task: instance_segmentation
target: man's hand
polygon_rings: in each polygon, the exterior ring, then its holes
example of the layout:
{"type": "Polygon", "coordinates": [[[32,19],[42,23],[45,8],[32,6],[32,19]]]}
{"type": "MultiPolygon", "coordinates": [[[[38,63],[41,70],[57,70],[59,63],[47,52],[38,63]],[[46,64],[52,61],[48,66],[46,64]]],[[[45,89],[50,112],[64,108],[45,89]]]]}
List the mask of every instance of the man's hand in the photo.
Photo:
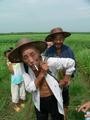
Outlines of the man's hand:
{"type": "Polygon", "coordinates": [[[41,85],[43,81],[43,79],[45,76],[48,70],[48,68],[49,68],[47,63],[45,62],[41,62],[40,65],[39,69],[39,73],[35,81],[35,84],[38,89],[41,85]]]}
{"type": "Polygon", "coordinates": [[[60,80],[59,83],[60,86],[63,87],[67,86],[68,82],[63,80],[60,80]]]}
{"type": "Polygon", "coordinates": [[[69,85],[70,83],[70,76],[66,75],[65,75],[63,80],[61,80],[60,79],[59,84],[61,87],[65,87],[69,85]]]}
{"type": "Polygon", "coordinates": [[[40,73],[44,74],[44,76],[47,72],[49,68],[47,62],[41,62],[40,65],[40,73]]]}

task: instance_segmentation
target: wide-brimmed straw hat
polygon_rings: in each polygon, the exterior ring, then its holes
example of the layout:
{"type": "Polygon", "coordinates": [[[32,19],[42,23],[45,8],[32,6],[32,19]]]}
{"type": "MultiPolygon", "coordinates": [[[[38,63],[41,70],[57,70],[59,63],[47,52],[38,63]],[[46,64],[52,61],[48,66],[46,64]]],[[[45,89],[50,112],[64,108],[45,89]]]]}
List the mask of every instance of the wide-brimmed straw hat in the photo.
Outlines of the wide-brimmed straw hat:
{"type": "Polygon", "coordinates": [[[40,53],[44,52],[44,51],[47,47],[47,46],[46,42],[42,41],[33,41],[29,39],[25,38],[24,38],[20,40],[19,40],[16,45],[16,48],[11,51],[8,57],[9,60],[13,63],[23,62],[22,61],[22,60],[20,56],[22,55],[20,55],[20,51],[23,47],[24,48],[28,46],[32,48],[34,47],[35,48],[40,51],[40,53]]]}
{"type": "Polygon", "coordinates": [[[50,33],[45,39],[45,41],[53,41],[53,37],[58,34],[60,34],[64,36],[64,38],[65,38],[71,35],[71,33],[63,31],[63,29],[61,28],[53,28],[50,32],[50,33]]]}

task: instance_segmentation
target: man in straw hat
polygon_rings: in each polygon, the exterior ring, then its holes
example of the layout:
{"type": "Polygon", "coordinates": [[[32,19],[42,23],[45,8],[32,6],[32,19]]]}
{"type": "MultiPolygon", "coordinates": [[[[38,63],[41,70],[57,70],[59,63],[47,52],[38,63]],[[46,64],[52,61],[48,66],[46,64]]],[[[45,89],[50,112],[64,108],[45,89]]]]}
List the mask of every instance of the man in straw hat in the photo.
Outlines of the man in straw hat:
{"type": "MultiPolygon", "coordinates": [[[[44,52],[44,55],[48,57],[54,57],[67,58],[71,58],[75,60],[75,58],[73,52],[70,48],[71,47],[69,47],[65,45],[64,46],[64,42],[65,38],[69,37],[71,34],[71,33],[63,31],[63,29],[58,27],[54,28],[50,31],[50,33],[45,39],[46,43],[49,39],[50,40],[54,43],[49,49],[46,49],[48,50],[44,52]]],[[[62,93],[63,97],[64,109],[65,113],[64,120],[67,120],[68,107],[69,103],[69,87],[67,86],[63,86],[63,92],[62,93]]],[[[60,70],[59,72],[59,76],[57,77],[60,77],[60,70]]],[[[63,82],[62,79],[61,82],[63,82]]]]}
{"type": "Polygon", "coordinates": [[[29,68],[28,73],[30,74],[24,73],[23,73],[25,85],[27,91],[32,93],[35,109],[37,120],[48,120],[48,113],[50,113],[52,118],[52,120],[64,120],[63,114],[64,114],[63,105],[62,94],[61,85],[55,78],[57,68],[58,69],[66,69],[64,80],[64,83],[62,84],[66,84],[67,82],[65,78],[66,77],[70,78],[70,77],[75,69],[75,61],[71,59],[67,58],[50,58],[46,61],[43,60],[41,56],[41,54],[46,48],[47,47],[46,42],[40,41],[32,41],[27,39],[23,39],[19,41],[16,48],[9,54],[9,57],[8,57],[11,62],[23,62],[27,64],[29,68]]]}

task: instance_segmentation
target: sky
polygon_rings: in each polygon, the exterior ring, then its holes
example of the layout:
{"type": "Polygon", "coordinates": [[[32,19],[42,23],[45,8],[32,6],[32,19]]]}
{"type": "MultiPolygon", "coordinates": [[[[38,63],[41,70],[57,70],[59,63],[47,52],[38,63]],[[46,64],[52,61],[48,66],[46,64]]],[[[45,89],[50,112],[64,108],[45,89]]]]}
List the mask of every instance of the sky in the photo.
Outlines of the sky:
{"type": "Polygon", "coordinates": [[[90,32],[90,0],[0,0],[0,33],[20,32],[49,32],[52,28],[56,27],[60,27],[63,28],[64,31],[75,32],[90,32]]]}

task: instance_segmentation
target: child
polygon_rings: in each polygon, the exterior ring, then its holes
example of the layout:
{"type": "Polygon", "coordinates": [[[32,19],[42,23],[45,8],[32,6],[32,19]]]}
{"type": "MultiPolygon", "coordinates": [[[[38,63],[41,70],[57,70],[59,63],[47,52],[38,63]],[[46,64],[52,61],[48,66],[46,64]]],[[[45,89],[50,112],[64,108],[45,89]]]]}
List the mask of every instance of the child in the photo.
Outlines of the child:
{"type": "Polygon", "coordinates": [[[24,107],[24,102],[26,98],[25,89],[23,75],[23,71],[22,70],[23,64],[21,63],[12,63],[8,60],[8,56],[12,49],[12,48],[9,49],[4,52],[4,54],[7,59],[7,65],[9,70],[11,74],[11,89],[12,101],[14,105],[14,110],[17,112],[21,111],[21,107],[24,107]]]}

